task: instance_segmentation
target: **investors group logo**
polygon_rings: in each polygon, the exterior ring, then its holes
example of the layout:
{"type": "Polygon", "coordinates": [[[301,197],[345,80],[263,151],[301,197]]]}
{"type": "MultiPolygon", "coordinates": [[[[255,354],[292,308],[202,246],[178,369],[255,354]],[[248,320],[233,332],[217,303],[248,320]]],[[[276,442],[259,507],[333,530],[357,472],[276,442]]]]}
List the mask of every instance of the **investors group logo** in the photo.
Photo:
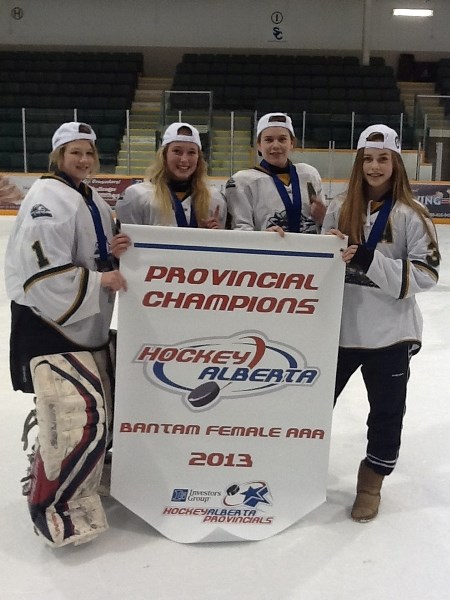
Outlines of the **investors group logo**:
{"type": "Polygon", "coordinates": [[[308,365],[306,357],[298,350],[265,337],[261,332],[253,331],[237,332],[229,337],[217,337],[186,340],[167,346],[159,344],[144,344],[137,353],[134,362],[143,364],[145,378],[153,384],[173,394],[178,395],[190,410],[199,411],[211,409],[223,398],[249,397],[255,394],[270,393],[285,386],[312,386],[320,375],[319,368],[308,365]]]}

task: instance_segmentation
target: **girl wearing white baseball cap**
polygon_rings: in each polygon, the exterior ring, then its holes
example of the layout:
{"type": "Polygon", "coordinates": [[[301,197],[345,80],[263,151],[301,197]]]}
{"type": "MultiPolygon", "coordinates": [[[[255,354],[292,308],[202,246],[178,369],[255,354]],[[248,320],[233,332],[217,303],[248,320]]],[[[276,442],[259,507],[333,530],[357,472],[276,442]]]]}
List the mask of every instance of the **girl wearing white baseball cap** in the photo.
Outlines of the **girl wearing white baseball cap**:
{"type": "Polygon", "coordinates": [[[393,473],[399,454],[409,372],[410,357],[421,349],[422,319],[415,295],[433,287],[437,283],[440,257],[435,229],[426,208],[414,199],[402,159],[398,133],[383,124],[369,126],[361,133],[347,191],[331,201],[323,226],[323,232],[337,235],[343,239],[348,236],[348,247],[342,250],[342,258],[347,264],[335,393],[336,400],[354,372],[360,367],[364,379],[370,408],[367,423],[367,442],[366,455],[359,465],[356,497],[351,514],[354,521],[365,522],[377,516],[381,496],[380,492],[384,477],[393,473]]]}
{"type": "MultiPolygon", "coordinates": [[[[116,204],[116,214],[121,223],[170,226],[177,227],[224,228],[226,218],[226,203],[221,193],[209,185],[207,175],[207,166],[203,157],[200,135],[197,129],[188,123],[178,122],[170,124],[164,134],[155,160],[148,168],[144,182],[129,186],[116,204]]],[[[130,242],[128,236],[122,235],[116,238],[113,248],[114,255],[118,257],[125,251],[130,242]]]]}
{"type": "Polygon", "coordinates": [[[283,235],[284,231],[306,233],[318,233],[326,210],[322,197],[322,185],[320,175],[314,167],[304,163],[292,164],[288,157],[295,145],[295,135],[291,118],[283,113],[267,113],[260,118],[257,125],[257,147],[262,159],[261,163],[253,168],[239,171],[228,180],[225,191],[229,211],[232,217],[232,228],[246,230],[265,230],[276,231],[283,235]]]}
{"type": "Polygon", "coordinates": [[[36,179],[22,202],[8,242],[5,261],[6,290],[11,302],[10,368],[13,388],[35,394],[35,403],[24,428],[25,450],[27,443],[27,431],[33,422],[39,426],[38,439],[31,452],[28,476],[24,478],[24,489],[35,531],[54,547],[71,543],[78,544],[92,539],[108,528],[98,492],[107,442],[107,432],[112,426],[113,367],[110,350],[110,326],[114,305],[114,292],[126,288],[126,282],[114,265],[111,249],[114,227],[112,212],[107,203],[83,181],[98,165],[94,131],[86,123],[70,122],[60,126],[53,136],[50,158],[51,173],[36,179]]]}

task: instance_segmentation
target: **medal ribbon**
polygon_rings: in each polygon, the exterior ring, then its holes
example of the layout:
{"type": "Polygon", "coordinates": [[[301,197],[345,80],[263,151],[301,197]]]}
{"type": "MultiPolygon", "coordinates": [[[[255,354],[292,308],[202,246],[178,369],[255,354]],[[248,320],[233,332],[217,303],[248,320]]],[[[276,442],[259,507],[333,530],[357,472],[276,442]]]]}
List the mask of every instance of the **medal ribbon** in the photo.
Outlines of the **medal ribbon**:
{"type": "Polygon", "coordinates": [[[195,214],[193,203],[191,198],[191,205],[190,218],[189,223],[187,222],[186,215],[183,208],[182,203],[178,198],[173,190],[169,188],[171,193],[172,201],[173,206],[178,227],[186,227],[197,228],[198,226],[195,214]]]}
{"type": "Polygon", "coordinates": [[[302,205],[300,186],[298,174],[293,164],[289,162],[289,169],[290,181],[292,192],[292,200],[287,191],[286,187],[279,177],[273,170],[273,166],[265,160],[262,160],[260,165],[272,178],[277,189],[279,195],[285,207],[289,228],[289,232],[294,232],[298,233],[300,231],[301,217],[301,203],[302,205]]]}
{"type": "Polygon", "coordinates": [[[372,250],[375,249],[383,234],[393,205],[394,204],[393,199],[391,195],[385,197],[384,201],[380,209],[377,217],[372,227],[371,231],[367,240],[363,245],[372,250]]]}

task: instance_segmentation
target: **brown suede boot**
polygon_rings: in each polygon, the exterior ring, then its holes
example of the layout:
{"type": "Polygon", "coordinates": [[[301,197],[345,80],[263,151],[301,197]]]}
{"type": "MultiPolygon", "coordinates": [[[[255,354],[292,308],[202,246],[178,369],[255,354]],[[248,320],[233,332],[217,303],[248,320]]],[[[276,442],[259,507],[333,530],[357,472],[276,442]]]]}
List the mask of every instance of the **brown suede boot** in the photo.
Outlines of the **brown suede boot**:
{"type": "Polygon", "coordinates": [[[371,520],[377,516],[381,497],[380,492],[384,477],[374,471],[362,461],[359,468],[357,486],[357,495],[352,508],[351,515],[352,519],[358,522],[366,522],[371,520]]]}

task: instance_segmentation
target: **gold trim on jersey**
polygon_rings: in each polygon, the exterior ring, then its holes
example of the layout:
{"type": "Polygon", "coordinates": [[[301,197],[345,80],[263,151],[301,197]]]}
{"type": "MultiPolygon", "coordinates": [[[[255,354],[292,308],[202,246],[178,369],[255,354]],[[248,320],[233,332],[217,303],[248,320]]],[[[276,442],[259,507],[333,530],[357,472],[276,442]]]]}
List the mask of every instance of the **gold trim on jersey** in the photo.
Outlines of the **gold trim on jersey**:
{"type": "Polygon", "coordinates": [[[60,274],[78,268],[71,263],[69,263],[64,265],[48,269],[35,274],[24,282],[23,288],[26,293],[32,285],[40,280],[45,279],[52,276],[56,274],[60,274]]]}
{"type": "Polygon", "coordinates": [[[86,295],[88,284],[89,274],[89,270],[83,267],[80,279],[80,284],[78,293],[76,298],[74,302],[67,312],[58,319],[55,320],[56,323],[61,326],[77,311],[83,302],[86,295]]]}

